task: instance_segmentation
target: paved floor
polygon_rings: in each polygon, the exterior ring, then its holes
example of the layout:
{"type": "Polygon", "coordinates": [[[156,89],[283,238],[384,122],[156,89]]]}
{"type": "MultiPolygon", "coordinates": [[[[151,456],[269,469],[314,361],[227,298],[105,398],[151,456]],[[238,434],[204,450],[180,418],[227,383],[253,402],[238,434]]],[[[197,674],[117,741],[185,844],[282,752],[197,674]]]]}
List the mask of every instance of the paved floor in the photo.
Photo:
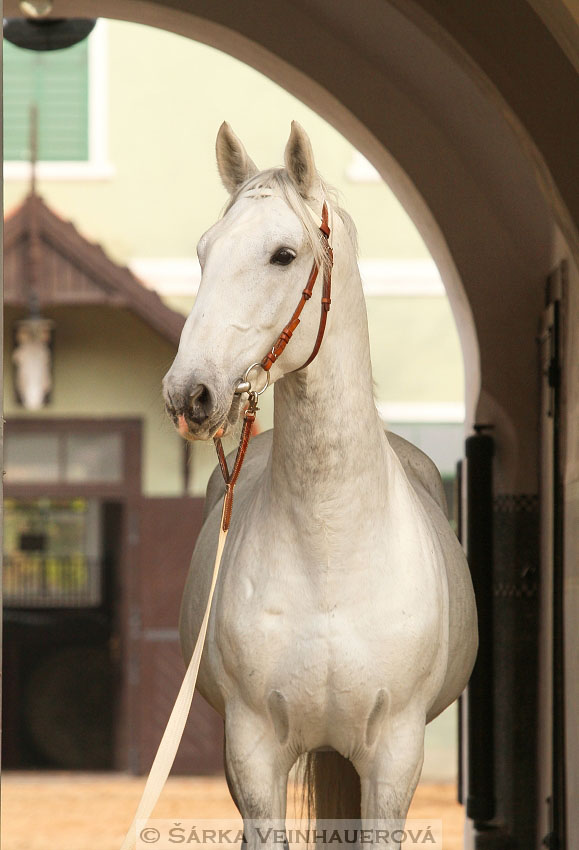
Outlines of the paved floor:
{"type": "MultiPolygon", "coordinates": [[[[2,782],[2,850],[118,850],[133,815],[144,784],[144,779],[114,774],[33,773],[13,772],[4,774],[2,782]]],[[[237,813],[229,795],[224,779],[220,777],[171,777],[154,814],[155,818],[235,818],[237,813]]],[[[456,803],[455,785],[420,783],[408,817],[442,821],[443,850],[461,850],[465,811],[456,803]]]]}

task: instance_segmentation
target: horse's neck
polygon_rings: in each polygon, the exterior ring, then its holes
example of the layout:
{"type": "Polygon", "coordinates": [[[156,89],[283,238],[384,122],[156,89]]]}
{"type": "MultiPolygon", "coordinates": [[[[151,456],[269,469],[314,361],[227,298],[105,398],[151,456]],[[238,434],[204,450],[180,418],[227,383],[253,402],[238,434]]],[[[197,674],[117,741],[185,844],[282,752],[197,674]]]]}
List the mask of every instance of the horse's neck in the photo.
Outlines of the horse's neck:
{"type": "MultiPolygon", "coordinates": [[[[384,495],[390,450],[374,405],[366,310],[357,267],[353,261],[348,277],[332,295],[332,305],[325,337],[317,357],[307,369],[286,376],[275,387],[274,433],[271,470],[273,493],[276,498],[305,513],[328,510],[328,506],[339,508],[354,501],[362,510],[365,502],[384,495]]],[[[315,310],[317,300],[315,294],[308,306],[315,310]]]]}

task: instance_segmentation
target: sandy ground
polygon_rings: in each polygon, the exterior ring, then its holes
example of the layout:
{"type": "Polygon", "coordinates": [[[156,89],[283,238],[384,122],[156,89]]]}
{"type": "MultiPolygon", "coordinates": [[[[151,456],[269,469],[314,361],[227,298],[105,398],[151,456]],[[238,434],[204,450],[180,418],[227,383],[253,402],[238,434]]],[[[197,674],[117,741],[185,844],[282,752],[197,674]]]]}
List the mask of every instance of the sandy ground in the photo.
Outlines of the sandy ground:
{"type": "MultiPolygon", "coordinates": [[[[116,774],[27,773],[4,773],[2,781],[2,850],[118,850],[132,818],[144,784],[144,779],[116,774]]],[[[154,814],[154,818],[237,818],[237,812],[231,800],[224,779],[219,777],[171,777],[154,814]]],[[[408,817],[442,820],[444,850],[461,850],[465,811],[456,802],[456,787],[451,784],[420,784],[408,817]]]]}

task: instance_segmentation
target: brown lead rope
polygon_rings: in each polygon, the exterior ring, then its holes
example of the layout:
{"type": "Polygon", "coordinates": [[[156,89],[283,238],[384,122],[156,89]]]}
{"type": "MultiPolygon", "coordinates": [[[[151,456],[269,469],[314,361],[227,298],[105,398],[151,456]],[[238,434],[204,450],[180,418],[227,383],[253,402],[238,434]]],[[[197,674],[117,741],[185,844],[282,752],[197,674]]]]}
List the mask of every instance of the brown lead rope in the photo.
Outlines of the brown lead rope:
{"type": "Polygon", "coordinates": [[[229,471],[221,439],[215,436],[214,441],[220,466],[225,482],[226,488],[222,518],[222,530],[226,532],[229,528],[232,508],[234,488],[240,473],[251,434],[252,427],[256,417],[257,408],[257,393],[249,392],[249,405],[245,412],[242,432],[238,449],[232,472],[229,471]]]}

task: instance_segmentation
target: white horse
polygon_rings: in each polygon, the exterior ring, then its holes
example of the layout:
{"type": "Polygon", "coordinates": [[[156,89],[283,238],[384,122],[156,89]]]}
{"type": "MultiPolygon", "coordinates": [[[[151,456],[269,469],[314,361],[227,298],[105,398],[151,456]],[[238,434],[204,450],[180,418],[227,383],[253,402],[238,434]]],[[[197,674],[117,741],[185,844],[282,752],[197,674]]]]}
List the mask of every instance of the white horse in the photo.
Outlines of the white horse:
{"type": "MultiPolygon", "coordinates": [[[[274,430],[252,439],[240,478],[197,685],[210,704],[224,717],[226,774],[233,798],[246,824],[285,818],[288,772],[301,754],[308,754],[316,817],[360,817],[385,823],[405,817],[422,769],[425,725],[460,695],[469,678],[477,648],[476,610],[469,572],[462,549],[447,521],[441,479],[432,462],[414,446],[385,432],[374,403],[365,303],[357,265],[354,228],[348,215],[338,207],[317,173],[308,136],[294,121],[285,153],[285,168],[259,172],[228,125],[222,125],[217,140],[218,169],[231,198],[224,216],[200,238],[198,253],[203,272],[198,297],[184,327],[178,353],[163,383],[167,407],[183,437],[202,440],[233,429],[242,405],[234,390],[248,366],[262,360],[293,312],[314,261],[327,263],[318,229],[324,200],[329,208],[334,261],[331,311],[319,354],[309,367],[299,370],[311,353],[318,329],[321,282],[303,311],[301,324],[270,372],[275,388],[274,430]]],[[[180,630],[185,659],[190,658],[206,604],[219,531],[223,482],[218,468],[208,485],[204,524],[194,553],[182,603],[180,630]]],[[[257,367],[251,375],[258,386],[265,377],[257,367]]]]}

